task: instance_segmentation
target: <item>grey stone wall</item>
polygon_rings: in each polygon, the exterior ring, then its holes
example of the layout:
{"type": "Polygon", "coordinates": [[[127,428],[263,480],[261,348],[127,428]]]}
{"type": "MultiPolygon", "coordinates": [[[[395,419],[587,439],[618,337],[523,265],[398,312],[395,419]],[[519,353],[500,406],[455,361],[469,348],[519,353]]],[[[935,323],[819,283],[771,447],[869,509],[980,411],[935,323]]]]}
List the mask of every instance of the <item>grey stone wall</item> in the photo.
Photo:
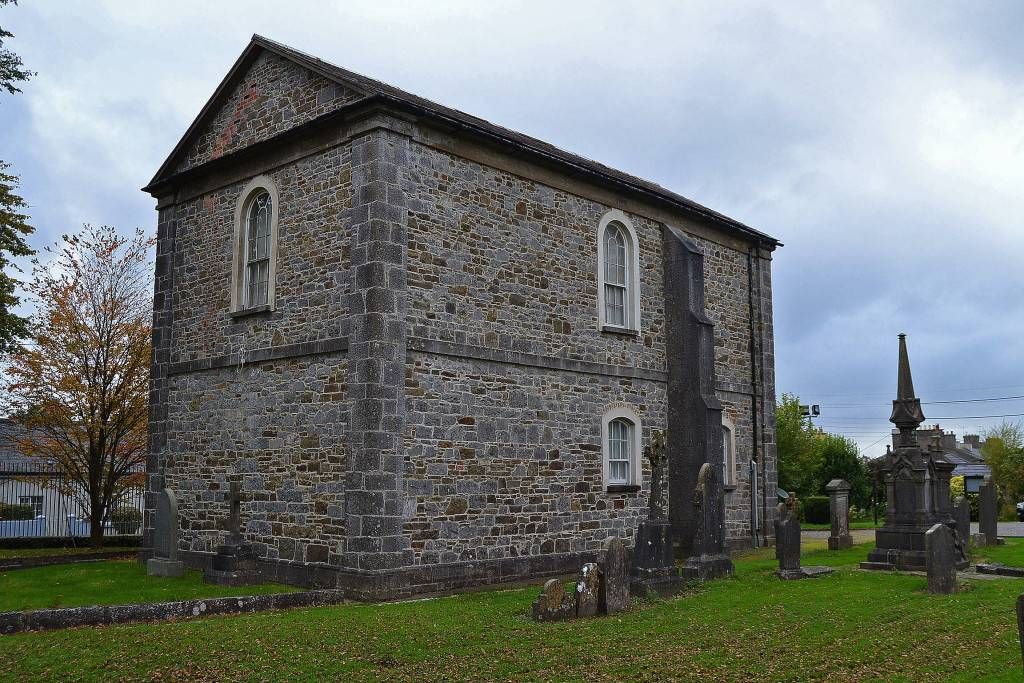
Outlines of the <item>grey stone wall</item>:
{"type": "Polygon", "coordinates": [[[273,136],[340,107],[361,97],[358,93],[342,87],[277,55],[263,51],[250,66],[244,76],[224,99],[217,114],[200,133],[175,171],[183,171],[273,136]]]}

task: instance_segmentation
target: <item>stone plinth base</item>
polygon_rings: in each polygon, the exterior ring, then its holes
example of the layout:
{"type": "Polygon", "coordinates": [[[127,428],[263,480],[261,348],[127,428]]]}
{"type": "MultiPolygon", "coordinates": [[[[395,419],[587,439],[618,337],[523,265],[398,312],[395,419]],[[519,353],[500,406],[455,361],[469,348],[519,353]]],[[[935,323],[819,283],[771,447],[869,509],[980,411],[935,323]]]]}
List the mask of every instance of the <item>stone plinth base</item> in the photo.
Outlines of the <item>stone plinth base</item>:
{"type": "Polygon", "coordinates": [[[219,546],[212,560],[212,567],[204,572],[204,581],[208,583],[231,586],[239,586],[259,583],[263,580],[259,571],[254,550],[250,544],[227,544],[219,546]]]}
{"type": "Polygon", "coordinates": [[[154,557],[147,560],[146,565],[148,575],[162,577],[179,577],[183,575],[184,571],[184,564],[179,561],[154,557]]]}
{"type": "Polygon", "coordinates": [[[641,597],[654,593],[662,597],[669,597],[678,593],[684,583],[674,566],[659,569],[647,570],[635,570],[631,578],[630,587],[631,594],[641,597]]]}
{"type": "Polygon", "coordinates": [[[970,541],[971,545],[975,547],[983,547],[993,545],[1005,545],[1005,538],[999,537],[997,538],[995,543],[988,543],[988,537],[984,534],[971,534],[970,541]]]}
{"type": "Polygon", "coordinates": [[[853,545],[852,535],[846,534],[847,535],[835,536],[830,536],[828,539],[828,550],[839,550],[851,548],[853,545]]]}
{"type": "Polygon", "coordinates": [[[796,580],[808,578],[813,578],[825,575],[834,572],[833,568],[824,566],[809,566],[786,570],[778,570],[776,573],[779,578],[785,580],[796,580]]]}
{"type": "Polygon", "coordinates": [[[691,580],[695,579],[703,581],[733,575],[734,566],[729,556],[723,555],[710,555],[690,556],[681,569],[681,576],[686,579],[691,580]]]}
{"type": "MultiPolygon", "coordinates": [[[[913,525],[895,525],[876,530],[876,548],[870,551],[866,562],[861,563],[861,569],[871,569],[911,571],[926,571],[925,533],[928,529],[913,525]]],[[[964,569],[970,564],[965,557],[955,562],[958,570],[964,569]]]]}

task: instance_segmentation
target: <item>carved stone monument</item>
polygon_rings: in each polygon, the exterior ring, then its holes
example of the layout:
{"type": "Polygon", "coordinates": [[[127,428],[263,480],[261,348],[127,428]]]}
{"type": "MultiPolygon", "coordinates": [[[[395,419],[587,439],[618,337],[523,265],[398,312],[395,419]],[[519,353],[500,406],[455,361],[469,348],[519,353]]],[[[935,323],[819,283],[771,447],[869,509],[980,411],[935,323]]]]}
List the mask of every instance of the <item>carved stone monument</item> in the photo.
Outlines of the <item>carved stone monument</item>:
{"type": "Polygon", "coordinates": [[[629,556],[626,548],[619,538],[612,538],[607,542],[602,568],[599,601],[600,611],[605,614],[611,614],[625,610],[629,604],[630,591],[629,584],[629,556]]]}
{"type": "Polygon", "coordinates": [[[721,468],[705,462],[700,469],[693,498],[694,518],[697,522],[690,556],[682,567],[681,573],[684,578],[706,580],[731,575],[733,571],[733,563],[725,551],[724,506],[724,495],[721,477],[721,468]]]}
{"type": "MultiPolygon", "coordinates": [[[[937,523],[956,528],[951,509],[950,478],[955,465],[945,460],[940,449],[921,449],[915,432],[924,419],[919,398],[915,397],[905,335],[899,334],[898,390],[890,419],[900,431],[898,447],[885,455],[880,469],[886,488],[886,524],[876,531],[876,546],[861,567],[867,569],[925,570],[926,566],[925,533],[937,523]]],[[[968,560],[961,550],[955,562],[957,569],[967,568],[968,560]]]]}
{"type": "Polygon", "coordinates": [[[227,498],[229,504],[228,535],[226,542],[218,547],[211,567],[204,572],[204,581],[222,585],[237,586],[261,582],[261,578],[257,565],[254,549],[251,544],[244,542],[240,527],[240,516],[241,500],[240,485],[231,481],[227,498]]]}
{"type": "Polygon", "coordinates": [[[675,563],[671,522],[666,515],[665,496],[665,483],[666,461],[664,432],[654,431],[650,446],[644,451],[651,465],[651,491],[649,501],[648,519],[640,523],[636,533],[631,574],[631,590],[634,594],[643,596],[651,592],[666,596],[676,592],[682,585],[675,563]]]}
{"type": "Polygon", "coordinates": [[[182,576],[184,572],[184,565],[178,558],[178,529],[177,506],[176,498],[170,489],[165,488],[157,497],[154,521],[153,544],[153,556],[147,560],[147,574],[155,576],[168,577],[175,577],[182,576]]]}
{"type": "Polygon", "coordinates": [[[936,523],[925,533],[926,549],[926,566],[928,585],[928,592],[932,594],[949,594],[957,591],[957,576],[956,561],[958,556],[955,544],[955,530],[944,524],[936,523]]]}
{"type": "Polygon", "coordinates": [[[849,492],[851,488],[849,483],[841,479],[834,479],[825,486],[830,499],[830,509],[831,531],[828,540],[828,549],[833,550],[852,548],[853,542],[849,527],[849,492]]]}
{"type": "Polygon", "coordinates": [[[986,475],[982,484],[979,488],[979,529],[981,539],[985,545],[996,545],[1000,543],[997,530],[998,514],[998,500],[996,486],[990,475],[986,475]]]}
{"type": "Polygon", "coordinates": [[[1024,593],[1018,596],[1016,603],[1016,609],[1019,639],[1022,656],[1022,662],[1024,662],[1024,593]]]}
{"type": "Polygon", "coordinates": [[[776,540],[776,554],[779,564],[777,575],[784,580],[790,580],[816,577],[832,572],[830,567],[802,567],[800,558],[801,546],[801,527],[795,508],[795,500],[791,494],[786,503],[779,503],[777,507],[777,518],[774,524],[776,540]]]}

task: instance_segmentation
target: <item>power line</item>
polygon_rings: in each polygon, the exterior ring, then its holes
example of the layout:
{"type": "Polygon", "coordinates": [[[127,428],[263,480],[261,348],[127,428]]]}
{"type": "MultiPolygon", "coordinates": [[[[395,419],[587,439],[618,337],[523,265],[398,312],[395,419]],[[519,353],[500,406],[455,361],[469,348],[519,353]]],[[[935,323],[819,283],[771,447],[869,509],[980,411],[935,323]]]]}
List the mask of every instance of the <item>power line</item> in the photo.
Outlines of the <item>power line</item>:
{"type": "MultiPolygon", "coordinates": [[[[984,398],[969,399],[949,400],[922,401],[922,405],[951,404],[968,403],[991,402],[1014,400],[1020,400],[1024,399],[1024,395],[1018,395],[1014,396],[1007,396],[984,398]]],[[[842,409],[849,408],[872,407],[884,407],[884,404],[832,404],[824,403],[820,404],[829,408],[837,408],[842,409]]]]}

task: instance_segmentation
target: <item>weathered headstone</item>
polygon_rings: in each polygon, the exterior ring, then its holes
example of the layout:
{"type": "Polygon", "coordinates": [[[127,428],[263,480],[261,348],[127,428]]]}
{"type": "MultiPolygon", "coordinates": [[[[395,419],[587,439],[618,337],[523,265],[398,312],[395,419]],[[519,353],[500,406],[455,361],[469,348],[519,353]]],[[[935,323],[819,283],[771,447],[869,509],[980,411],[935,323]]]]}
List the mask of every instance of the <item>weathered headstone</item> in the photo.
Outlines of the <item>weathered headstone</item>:
{"type": "Polygon", "coordinates": [[[261,579],[254,548],[252,544],[244,542],[240,527],[241,492],[238,482],[231,482],[226,500],[229,504],[228,527],[228,536],[225,543],[218,547],[212,561],[212,566],[204,572],[204,582],[234,586],[258,583],[261,579]]]}
{"type": "Polygon", "coordinates": [[[833,572],[832,568],[818,566],[802,567],[800,558],[801,546],[801,527],[796,510],[795,499],[791,494],[786,503],[779,503],[777,507],[777,518],[775,522],[776,554],[779,564],[779,568],[776,573],[781,579],[790,580],[816,577],[833,572]]]}
{"type": "Polygon", "coordinates": [[[1024,662],[1024,594],[1020,594],[1016,602],[1016,608],[1019,640],[1022,656],[1022,662],[1024,662]]]}
{"type": "Polygon", "coordinates": [[[600,611],[606,614],[612,614],[627,609],[629,602],[629,558],[627,550],[621,540],[617,538],[612,538],[607,542],[601,573],[600,595],[599,599],[600,611]]]}
{"type": "Polygon", "coordinates": [[[682,568],[682,574],[685,578],[704,580],[731,575],[733,571],[733,563],[725,551],[724,508],[724,496],[720,468],[705,462],[699,470],[693,501],[696,529],[691,554],[682,568]]]}
{"type": "Polygon", "coordinates": [[[996,486],[990,475],[986,475],[982,484],[979,488],[979,531],[986,545],[997,545],[999,541],[997,528],[998,516],[998,506],[996,486]]]}
{"type": "Polygon", "coordinates": [[[970,502],[963,496],[958,496],[953,505],[953,515],[956,522],[956,530],[961,542],[965,547],[965,551],[970,538],[970,502]]]}
{"type": "Polygon", "coordinates": [[[830,499],[831,532],[828,541],[828,549],[833,550],[852,548],[853,542],[849,527],[849,493],[851,488],[849,483],[841,479],[834,479],[827,484],[826,489],[830,499]]]}
{"type": "Polygon", "coordinates": [[[576,585],[576,617],[583,617],[595,616],[599,613],[600,600],[601,571],[596,563],[587,563],[582,566],[576,585]]]}
{"type": "Polygon", "coordinates": [[[664,431],[654,430],[650,444],[644,451],[650,463],[652,475],[649,502],[648,519],[641,522],[636,532],[632,566],[631,592],[643,597],[652,592],[664,596],[674,594],[682,585],[675,562],[672,533],[672,524],[666,513],[664,501],[667,491],[665,484],[665,473],[667,466],[664,431]]]}
{"type": "Polygon", "coordinates": [[[535,621],[558,621],[573,618],[576,613],[576,607],[571,595],[566,592],[563,583],[560,579],[551,579],[546,582],[540,595],[532,605],[532,616],[535,621]]]}
{"type": "Polygon", "coordinates": [[[178,534],[177,505],[176,498],[170,489],[165,488],[157,497],[154,521],[153,546],[153,556],[147,560],[147,574],[155,576],[170,577],[182,576],[184,569],[184,565],[178,558],[178,534]]]}
{"type": "Polygon", "coordinates": [[[956,561],[956,553],[954,545],[954,531],[946,524],[936,523],[925,534],[926,567],[928,586],[928,592],[934,594],[949,594],[957,591],[956,561]]]}

